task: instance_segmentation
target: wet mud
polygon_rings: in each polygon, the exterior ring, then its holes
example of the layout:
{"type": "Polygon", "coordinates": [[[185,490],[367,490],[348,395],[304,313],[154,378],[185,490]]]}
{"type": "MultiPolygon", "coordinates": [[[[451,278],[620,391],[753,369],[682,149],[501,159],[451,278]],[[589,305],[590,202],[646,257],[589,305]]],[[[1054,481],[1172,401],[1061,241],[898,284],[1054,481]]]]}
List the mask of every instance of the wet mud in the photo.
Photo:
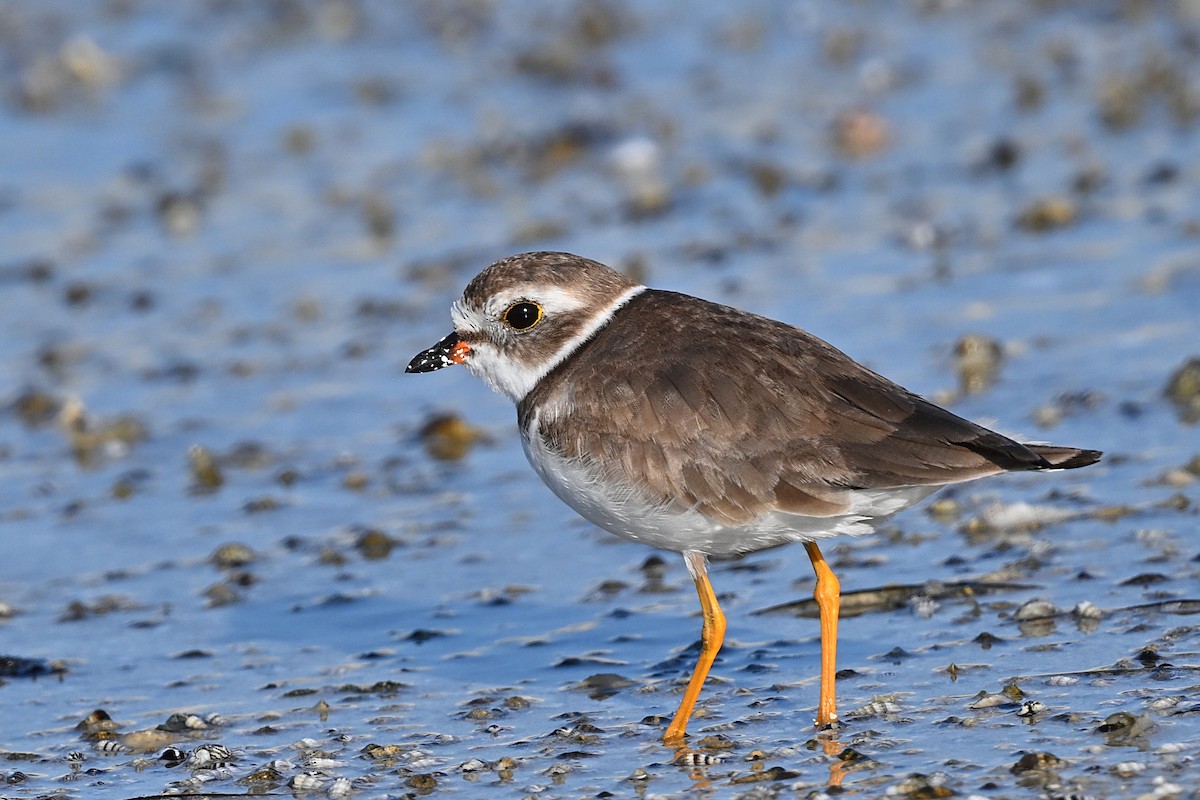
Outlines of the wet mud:
{"type": "Polygon", "coordinates": [[[1194,3],[692,3],[294,0],[266,3],[15,0],[0,9],[0,797],[113,798],[231,793],[313,797],[583,797],[588,796],[1193,798],[1200,738],[1200,265],[1200,12],[1194,3]],[[1106,451],[1102,464],[1064,474],[1015,476],[949,489],[865,537],[831,542],[826,554],[847,595],[839,649],[840,728],[814,729],[819,653],[809,564],[801,548],[776,549],[711,569],[730,629],[681,751],[660,744],[698,649],[697,600],[681,560],[603,535],[557,502],[523,461],[511,406],[460,369],[420,378],[402,373],[410,358],[449,331],[448,305],[471,275],[496,258],[527,249],[569,250],[600,260],[655,286],[701,295],[803,326],[904,385],[1002,431],[1106,451]]]}

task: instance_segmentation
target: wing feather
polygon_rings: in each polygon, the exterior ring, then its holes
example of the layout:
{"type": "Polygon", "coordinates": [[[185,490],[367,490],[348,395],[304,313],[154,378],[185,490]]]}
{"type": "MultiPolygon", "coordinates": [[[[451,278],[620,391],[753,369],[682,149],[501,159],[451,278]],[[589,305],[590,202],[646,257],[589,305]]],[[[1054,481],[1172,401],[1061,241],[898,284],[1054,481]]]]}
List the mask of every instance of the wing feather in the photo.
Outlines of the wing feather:
{"type": "Polygon", "coordinates": [[[572,357],[546,376],[518,407],[523,426],[539,408],[537,434],[557,453],[595,465],[610,464],[606,478],[630,484],[654,503],[690,506],[727,525],[742,525],[774,510],[819,517],[846,514],[855,491],[947,484],[1008,470],[1054,467],[1041,453],[1052,453],[1055,463],[1069,467],[1086,459],[1071,448],[1031,448],[950,413],[865,368],[820,339],[794,327],[684,295],[648,289],[615,314],[605,333],[583,344],[572,357]]]}

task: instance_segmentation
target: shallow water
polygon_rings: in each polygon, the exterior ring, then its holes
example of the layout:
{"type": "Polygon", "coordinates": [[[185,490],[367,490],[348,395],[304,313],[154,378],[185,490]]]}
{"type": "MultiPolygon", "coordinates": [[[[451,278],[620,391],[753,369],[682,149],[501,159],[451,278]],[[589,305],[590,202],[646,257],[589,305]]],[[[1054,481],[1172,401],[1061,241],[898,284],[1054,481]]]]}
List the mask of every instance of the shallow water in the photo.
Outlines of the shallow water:
{"type": "Polygon", "coordinates": [[[366,797],[495,793],[502,796],[673,795],[821,796],[833,783],[854,796],[1193,797],[1187,773],[1200,748],[1196,427],[1163,394],[1172,374],[1200,352],[1195,42],[1200,20],[1191,4],[740,3],[736,9],[605,3],[76,3],[39,0],[0,8],[0,242],[0,656],[16,657],[0,690],[3,797],[127,797],[181,792],[310,791],[366,797]],[[449,331],[448,304],[477,269],[508,253],[538,248],[574,251],[638,273],[648,284],[702,295],[805,326],[891,378],[1004,431],[1107,451],[1103,464],[1068,474],[1011,477],[962,487],[892,521],[878,534],[825,548],[846,592],[863,592],[868,612],[842,621],[839,732],[816,732],[817,622],[805,616],[813,579],[802,548],[783,548],[712,568],[730,629],[681,758],[658,743],[694,658],[698,606],[682,561],[597,532],[554,499],[523,461],[510,405],[461,370],[404,376],[407,359],[449,331]],[[960,394],[955,343],[977,333],[1003,348],[997,381],[981,393],[960,394]],[[483,436],[460,460],[432,458],[418,432],[438,413],[455,413],[483,436]],[[234,752],[221,767],[159,757],[217,742],[234,752]],[[1037,624],[1014,617],[1037,598],[1063,612],[1037,624]],[[195,446],[216,458],[219,486],[191,465],[195,446]],[[174,714],[195,715],[192,732],[154,731],[174,714]],[[230,542],[250,548],[244,560],[213,561],[230,542]],[[98,708],[116,723],[75,727],[98,708]],[[940,590],[973,581],[973,595],[940,590]]]}

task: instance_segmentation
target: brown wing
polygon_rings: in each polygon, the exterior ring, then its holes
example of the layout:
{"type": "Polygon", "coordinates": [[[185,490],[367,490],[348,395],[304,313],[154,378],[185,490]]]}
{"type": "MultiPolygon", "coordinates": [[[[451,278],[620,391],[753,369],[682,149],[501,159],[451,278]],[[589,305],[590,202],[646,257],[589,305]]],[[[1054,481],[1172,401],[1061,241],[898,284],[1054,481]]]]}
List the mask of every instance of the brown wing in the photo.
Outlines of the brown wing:
{"type": "Polygon", "coordinates": [[[862,367],[824,341],[791,326],[684,295],[648,289],[615,315],[603,336],[584,344],[571,359],[549,374],[518,407],[523,426],[535,404],[568,411],[540,419],[540,433],[551,447],[567,456],[614,464],[612,478],[627,481],[661,502],[686,504],[728,524],[742,524],[774,509],[812,516],[844,514],[855,490],[947,484],[1004,471],[1079,466],[1099,458],[1093,451],[1028,447],[954,415],[862,367]]]}

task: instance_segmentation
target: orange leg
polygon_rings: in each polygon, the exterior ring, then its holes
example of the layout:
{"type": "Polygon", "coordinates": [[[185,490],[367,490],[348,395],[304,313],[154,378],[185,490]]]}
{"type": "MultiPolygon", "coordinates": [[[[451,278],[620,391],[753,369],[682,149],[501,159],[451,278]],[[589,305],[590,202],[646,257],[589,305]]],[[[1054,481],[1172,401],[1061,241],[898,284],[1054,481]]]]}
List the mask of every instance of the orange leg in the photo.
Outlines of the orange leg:
{"type": "Polygon", "coordinates": [[[702,611],[701,652],[678,709],[664,736],[664,742],[670,745],[680,743],[685,735],[686,727],[714,660],[723,643],[726,627],[725,616],[721,610],[707,575],[706,557],[701,553],[689,551],[683,554],[689,572],[694,580],[702,611]]]}
{"type": "Polygon", "coordinates": [[[819,726],[837,722],[835,678],[836,668],[837,629],[840,606],[840,583],[826,562],[815,542],[805,542],[804,545],[812,563],[816,576],[814,595],[819,610],[821,637],[821,674],[819,703],[816,722],[819,726]]]}

